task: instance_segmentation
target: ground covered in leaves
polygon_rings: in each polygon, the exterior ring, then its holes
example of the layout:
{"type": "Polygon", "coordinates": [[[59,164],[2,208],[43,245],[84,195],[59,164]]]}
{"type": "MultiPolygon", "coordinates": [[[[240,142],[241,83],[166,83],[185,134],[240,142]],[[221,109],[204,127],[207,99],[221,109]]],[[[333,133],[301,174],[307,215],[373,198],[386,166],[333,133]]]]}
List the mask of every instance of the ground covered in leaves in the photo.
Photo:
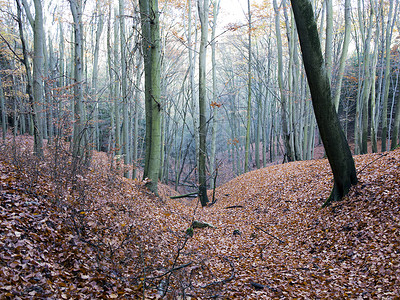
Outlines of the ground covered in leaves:
{"type": "Polygon", "coordinates": [[[2,145],[0,161],[0,299],[237,299],[310,298],[399,299],[400,293],[400,150],[379,154],[371,154],[355,157],[359,183],[351,189],[349,196],[325,209],[320,209],[333,184],[330,170],[327,160],[316,160],[278,165],[247,173],[218,188],[216,192],[216,203],[205,208],[200,207],[197,200],[173,200],[166,197],[174,192],[165,187],[161,188],[161,198],[157,198],[146,190],[142,182],[122,178],[111,166],[105,155],[96,154],[91,167],[82,171],[75,168],[66,152],[59,149],[49,149],[45,159],[37,160],[30,154],[31,143],[25,136],[13,144],[2,145]],[[192,228],[193,220],[212,225],[204,228],[192,228]]]}

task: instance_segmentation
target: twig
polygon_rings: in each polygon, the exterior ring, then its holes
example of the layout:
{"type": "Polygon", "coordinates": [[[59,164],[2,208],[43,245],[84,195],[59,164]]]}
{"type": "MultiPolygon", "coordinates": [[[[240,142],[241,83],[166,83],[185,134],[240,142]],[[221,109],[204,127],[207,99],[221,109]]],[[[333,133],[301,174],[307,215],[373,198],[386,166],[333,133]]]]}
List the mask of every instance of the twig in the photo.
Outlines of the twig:
{"type": "Polygon", "coordinates": [[[149,276],[148,279],[153,279],[160,278],[177,270],[182,269],[191,265],[192,265],[193,262],[190,262],[188,263],[174,267],[168,270],[167,271],[160,275],[155,276],[150,278],[149,276]]]}
{"type": "Polygon", "coordinates": [[[228,282],[234,279],[235,275],[235,269],[233,264],[228,258],[224,257],[221,259],[227,262],[228,262],[232,269],[230,277],[222,280],[212,282],[203,286],[199,286],[202,288],[207,288],[207,287],[219,284],[223,284],[228,282]]]}
{"type": "Polygon", "coordinates": [[[255,228],[260,230],[261,231],[265,233],[271,237],[277,240],[281,243],[284,244],[285,242],[271,234],[258,226],[254,225],[255,228]]]}
{"type": "Polygon", "coordinates": [[[361,170],[357,172],[357,175],[361,174],[367,167],[375,162],[381,158],[388,155],[390,153],[383,153],[385,154],[380,154],[380,156],[371,162],[364,166],[361,170]]]}

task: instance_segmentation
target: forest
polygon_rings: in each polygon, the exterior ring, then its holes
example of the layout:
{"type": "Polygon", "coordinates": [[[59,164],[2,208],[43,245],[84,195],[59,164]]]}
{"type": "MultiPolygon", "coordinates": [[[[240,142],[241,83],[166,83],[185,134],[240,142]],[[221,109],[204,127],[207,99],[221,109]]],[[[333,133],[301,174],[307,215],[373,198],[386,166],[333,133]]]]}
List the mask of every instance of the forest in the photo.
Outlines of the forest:
{"type": "Polygon", "coordinates": [[[371,298],[394,299],[400,296],[398,270],[400,266],[399,206],[400,192],[400,104],[399,95],[400,41],[399,0],[184,0],[0,0],[0,89],[1,111],[0,174],[0,299],[172,299],[371,298]]]}

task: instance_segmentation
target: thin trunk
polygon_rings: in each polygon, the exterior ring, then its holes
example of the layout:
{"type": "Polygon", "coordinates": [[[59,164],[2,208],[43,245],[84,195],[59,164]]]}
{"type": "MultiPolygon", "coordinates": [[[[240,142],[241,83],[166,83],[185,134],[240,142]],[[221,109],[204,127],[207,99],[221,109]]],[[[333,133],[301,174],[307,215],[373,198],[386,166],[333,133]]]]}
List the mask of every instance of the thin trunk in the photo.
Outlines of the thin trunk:
{"type": "MultiPolygon", "coordinates": [[[[211,36],[212,62],[212,91],[213,95],[212,100],[212,117],[212,132],[211,143],[210,166],[210,173],[212,177],[216,176],[215,172],[216,170],[216,144],[218,125],[218,113],[219,105],[217,101],[217,93],[216,60],[216,26],[219,9],[220,0],[214,0],[213,5],[213,23],[211,36]]],[[[214,189],[214,180],[211,180],[210,187],[214,189]]]]}
{"type": "Polygon", "coordinates": [[[244,172],[248,172],[249,170],[249,158],[250,138],[251,116],[251,86],[252,82],[251,65],[251,32],[252,28],[251,19],[251,13],[250,0],[247,1],[248,7],[248,62],[248,84],[247,88],[248,90],[247,97],[246,126],[246,130],[245,153],[245,157],[244,172]]]}
{"type": "Polygon", "coordinates": [[[5,142],[7,130],[7,126],[6,119],[7,114],[5,106],[5,100],[3,90],[3,86],[1,76],[0,77],[0,97],[1,113],[2,131],[2,138],[3,142],[5,142]]]}
{"type": "Polygon", "coordinates": [[[199,196],[202,206],[206,206],[208,202],[207,189],[207,183],[206,162],[207,152],[206,141],[207,131],[206,108],[207,99],[206,90],[206,48],[208,37],[208,0],[198,0],[198,8],[201,27],[201,36],[199,56],[199,114],[200,118],[199,129],[199,155],[198,159],[199,163],[199,196]]]}
{"type": "Polygon", "coordinates": [[[129,139],[128,132],[129,134],[128,125],[128,106],[127,83],[127,76],[126,53],[126,47],[127,49],[126,40],[124,8],[124,0],[119,0],[119,15],[120,35],[121,57],[121,86],[123,106],[123,136],[122,140],[123,140],[124,168],[124,177],[129,178],[129,172],[127,166],[130,162],[129,145],[129,139]]]}
{"type": "Polygon", "coordinates": [[[390,72],[391,44],[391,40],[393,29],[394,20],[392,25],[391,23],[392,21],[393,1],[389,1],[390,5],[389,7],[389,11],[387,19],[386,34],[385,42],[386,46],[385,53],[385,62],[386,62],[385,66],[384,89],[383,95],[382,124],[382,136],[381,151],[383,152],[387,150],[387,144],[388,124],[387,120],[388,108],[388,102],[390,82],[390,72]]]}
{"type": "Polygon", "coordinates": [[[334,100],[336,111],[338,111],[339,107],[341,92],[342,81],[343,79],[346,62],[347,55],[350,42],[351,22],[351,0],[345,0],[345,34],[343,44],[342,52],[340,58],[339,68],[338,75],[334,100]]]}
{"type": "Polygon", "coordinates": [[[280,89],[281,108],[281,112],[282,132],[285,148],[286,153],[284,154],[286,160],[291,161],[294,159],[292,153],[290,145],[290,135],[288,127],[287,117],[288,113],[287,108],[287,101],[283,83],[283,63],[282,59],[283,55],[280,25],[280,17],[279,8],[277,4],[276,0],[273,0],[273,4],[275,13],[275,26],[278,57],[277,56],[278,62],[278,68],[277,72],[279,91],[280,89]]]}
{"type": "Polygon", "coordinates": [[[75,45],[74,50],[74,63],[75,67],[74,78],[74,128],[72,144],[72,149],[73,157],[78,160],[82,158],[84,154],[84,146],[86,146],[86,134],[84,126],[84,121],[85,119],[83,105],[83,75],[82,54],[83,40],[82,5],[81,0],[70,0],[70,6],[74,23],[74,39],[75,45]]]}

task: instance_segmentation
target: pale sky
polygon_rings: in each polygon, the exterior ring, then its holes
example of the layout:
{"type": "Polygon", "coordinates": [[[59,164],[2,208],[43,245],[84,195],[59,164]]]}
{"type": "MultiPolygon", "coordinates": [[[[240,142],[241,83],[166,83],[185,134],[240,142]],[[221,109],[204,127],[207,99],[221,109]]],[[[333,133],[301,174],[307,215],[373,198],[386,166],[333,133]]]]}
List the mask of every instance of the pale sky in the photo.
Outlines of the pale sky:
{"type": "Polygon", "coordinates": [[[219,23],[222,27],[230,23],[242,22],[240,23],[246,22],[245,13],[247,13],[247,0],[221,0],[220,5],[220,10],[219,23]]]}

